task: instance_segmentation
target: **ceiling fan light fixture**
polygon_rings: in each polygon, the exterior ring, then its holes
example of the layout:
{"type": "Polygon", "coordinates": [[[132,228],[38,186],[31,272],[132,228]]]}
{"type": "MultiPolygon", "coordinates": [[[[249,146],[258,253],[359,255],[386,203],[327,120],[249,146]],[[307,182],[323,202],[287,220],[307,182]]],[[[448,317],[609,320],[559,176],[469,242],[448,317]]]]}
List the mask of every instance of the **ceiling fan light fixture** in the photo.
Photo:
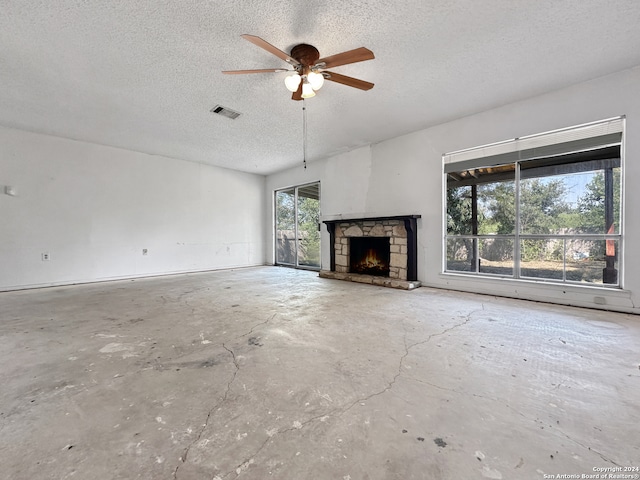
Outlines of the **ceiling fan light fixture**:
{"type": "Polygon", "coordinates": [[[221,72],[225,74],[253,74],[264,73],[293,72],[284,79],[286,88],[293,93],[290,99],[297,101],[315,96],[315,92],[321,88],[326,80],[362,90],[369,90],[374,87],[373,83],[344,75],[326,71],[327,68],[331,69],[341,66],[375,59],[373,52],[364,47],[354,49],[322,58],[317,48],[308,44],[299,44],[292,47],[290,55],[261,38],[254,35],[245,34],[241,37],[286,62],[293,68],[273,68],[234,70],[226,70],[221,72]]]}
{"type": "Polygon", "coordinates": [[[296,92],[302,80],[301,76],[299,74],[295,73],[286,77],[285,78],[284,82],[287,89],[292,92],[296,92]]]}
{"type": "Polygon", "coordinates": [[[305,99],[306,98],[310,98],[315,96],[315,92],[313,89],[311,84],[306,81],[305,81],[302,86],[302,91],[301,98],[305,99]]]}
{"type": "Polygon", "coordinates": [[[320,73],[315,72],[311,71],[307,76],[307,79],[312,88],[316,91],[318,90],[323,86],[324,82],[324,76],[320,73]]]}

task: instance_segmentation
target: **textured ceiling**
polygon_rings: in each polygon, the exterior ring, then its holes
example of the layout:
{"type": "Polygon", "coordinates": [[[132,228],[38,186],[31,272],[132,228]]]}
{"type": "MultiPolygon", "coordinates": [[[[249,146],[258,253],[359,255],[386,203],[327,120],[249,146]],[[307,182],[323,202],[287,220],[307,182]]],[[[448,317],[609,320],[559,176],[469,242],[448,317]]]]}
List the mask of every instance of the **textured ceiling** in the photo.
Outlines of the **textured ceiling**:
{"type": "Polygon", "coordinates": [[[291,101],[283,82],[284,73],[235,76],[223,75],[220,70],[287,67],[286,63],[239,37],[245,33],[258,35],[287,53],[297,43],[311,43],[325,56],[364,46],[375,52],[375,60],[334,68],[336,72],[374,82],[375,88],[365,92],[328,81],[316,97],[306,101],[308,117],[308,157],[311,161],[640,64],[640,0],[407,0],[400,2],[377,0],[256,1],[180,0],[0,0],[0,125],[263,174],[302,163],[302,103],[291,101]],[[237,120],[230,120],[208,112],[217,103],[243,113],[237,120]]]}

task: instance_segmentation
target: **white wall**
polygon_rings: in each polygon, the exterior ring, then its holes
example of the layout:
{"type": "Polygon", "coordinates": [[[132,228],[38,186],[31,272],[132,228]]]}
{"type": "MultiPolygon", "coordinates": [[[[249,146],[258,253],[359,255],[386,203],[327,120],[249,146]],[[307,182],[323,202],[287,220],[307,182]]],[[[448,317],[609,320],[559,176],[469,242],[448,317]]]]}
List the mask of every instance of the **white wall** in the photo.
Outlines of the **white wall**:
{"type": "Polygon", "coordinates": [[[264,264],[264,222],[265,177],[120,149],[0,127],[0,290],[162,274],[264,264]],[[5,186],[14,187],[17,196],[5,195],[5,186]],[[50,254],[50,261],[42,261],[41,256],[45,251],[50,254]],[[146,257],[141,253],[144,248],[149,249],[146,257]]]}
{"type": "MultiPolygon", "coordinates": [[[[267,177],[266,195],[270,207],[274,189],[316,180],[321,181],[322,194],[321,205],[323,218],[334,218],[339,214],[370,216],[412,214],[422,214],[418,227],[418,279],[428,286],[462,290],[567,304],[640,313],[640,215],[636,214],[640,201],[640,189],[635,185],[640,176],[640,67],[632,69],[488,111],[326,159],[309,163],[307,171],[297,167],[267,177]],[[483,279],[442,273],[442,249],[443,239],[442,216],[442,154],[462,149],[613,117],[620,115],[627,116],[625,143],[624,256],[623,291],[582,286],[551,285],[533,282],[497,279],[483,279]]],[[[272,261],[273,239],[271,220],[273,213],[271,206],[267,213],[267,258],[272,261]]],[[[322,240],[323,268],[329,269],[328,233],[324,227],[322,240]]]]}

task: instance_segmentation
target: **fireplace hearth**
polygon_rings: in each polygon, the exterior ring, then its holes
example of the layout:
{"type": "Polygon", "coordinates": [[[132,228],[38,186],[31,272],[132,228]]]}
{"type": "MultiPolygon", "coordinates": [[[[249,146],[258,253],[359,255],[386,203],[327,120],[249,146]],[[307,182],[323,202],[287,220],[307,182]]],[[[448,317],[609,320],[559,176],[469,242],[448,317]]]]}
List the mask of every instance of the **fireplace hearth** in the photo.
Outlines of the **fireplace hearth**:
{"type": "Polygon", "coordinates": [[[405,215],[407,216],[377,217],[331,220],[324,220],[330,235],[330,270],[321,270],[320,277],[331,278],[392,287],[397,288],[412,289],[421,285],[417,280],[417,220],[421,215],[405,215]]]}

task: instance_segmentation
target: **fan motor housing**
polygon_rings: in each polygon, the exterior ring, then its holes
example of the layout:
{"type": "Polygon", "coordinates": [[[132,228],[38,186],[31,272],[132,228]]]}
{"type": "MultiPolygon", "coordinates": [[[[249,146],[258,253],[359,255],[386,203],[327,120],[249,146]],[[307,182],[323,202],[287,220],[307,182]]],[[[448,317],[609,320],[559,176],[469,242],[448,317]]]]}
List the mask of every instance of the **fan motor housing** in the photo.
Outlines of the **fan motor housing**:
{"type": "Polygon", "coordinates": [[[319,51],[315,47],[311,45],[305,44],[300,44],[295,46],[291,50],[291,57],[298,61],[300,63],[305,66],[313,66],[317,62],[320,57],[319,51]]]}

